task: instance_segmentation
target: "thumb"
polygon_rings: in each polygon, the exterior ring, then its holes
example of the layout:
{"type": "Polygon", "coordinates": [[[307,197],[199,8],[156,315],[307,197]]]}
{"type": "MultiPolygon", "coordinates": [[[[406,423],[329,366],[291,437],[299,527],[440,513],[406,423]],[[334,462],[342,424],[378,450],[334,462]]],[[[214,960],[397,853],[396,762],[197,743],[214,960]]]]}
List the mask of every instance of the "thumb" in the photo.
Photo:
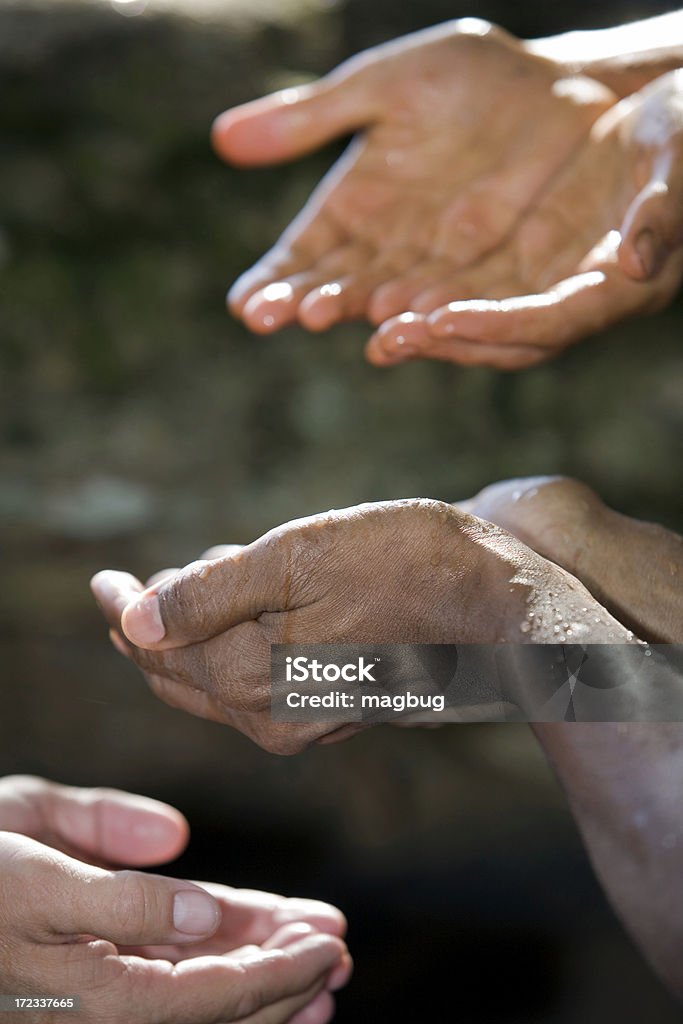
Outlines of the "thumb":
{"type": "Polygon", "coordinates": [[[11,895],[13,904],[21,909],[21,928],[33,937],[90,935],[120,945],[163,945],[193,942],[211,936],[220,925],[221,913],[218,902],[205,890],[186,881],[130,871],[110,872],[73,859],[24,836],[3,832],[0,847],[0,866],[5,892],[11,895]]]}
{"type": "Polygon", "coordinates": [[[121,595],[111,603],[123,608],[119,627],[130,642],[138,647],[160,650],[184,646],[206,640],[243,623],[255,620],[263,613],[283,611],[290,607],[297,597],[296,559],[291,540],[297,533],[280,527],[233,554],[215,560],[192,563],[173,577],[159,582],[141,593],[131,586],[128,574],[109,571],[97,575],[91,585],[99,594],[121,588],[121,595]]]}
{"type": "Polygon", "coordinates": [[[217,930],[221,917],[219,905],[209,893],[188,882],[133,871],[105,872],[87,865],[79,865],[79,872],[64,872],[61,898],[55,902],[55,912],[52,920],[48,922],[57,933],[64,935],[86,934],[127,946],[187,943],[207,938],[217,930]]]}
{"type": "Polygon", "coordinates": [[[217,154],[226,161],[240,166],[259,166],[289,160],[303,155],[340,136],[352,133],[376,119],[379,114],[379,93],[371,70],[375,60],[354,58],[315,83],[283,90],[224,112],[215,121],[212,128],[212,143],[217,154]]]}
{"type": "Polygon", "coordinates": [[[622,226],[622,240],[618,255],[620,267],[628,276],[636,280],[650,280],[660,273],[673,250],[683,240],[683,180],[671,184],[660,180],[650,182],[636,197],[629,208],[622,226]]]}

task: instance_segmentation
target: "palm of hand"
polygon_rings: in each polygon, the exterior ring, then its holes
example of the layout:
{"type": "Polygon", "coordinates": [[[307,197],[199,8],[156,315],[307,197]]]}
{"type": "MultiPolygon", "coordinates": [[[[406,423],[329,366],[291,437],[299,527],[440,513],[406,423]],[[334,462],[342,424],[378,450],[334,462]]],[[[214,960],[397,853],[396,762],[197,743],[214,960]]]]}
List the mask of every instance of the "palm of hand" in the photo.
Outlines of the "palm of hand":
{"type": "Polygon", "coordinates": [[[411,312],[386,321],[368,344],[368,357],[381,366],[424,355],[470,365],[483,364],[511,370],[541,362],[575,341],[633,313],[653,311],[665,305],[676,291],[683,271],[683,254],[679,250],[660,273],[648,280],[657,257],[650,245],[650,229],[639,227],[654,215],[666,224],[663,234],[676,230],[677,217],[667,217],[669,198],[664,176],[681,133],[659,101],[666,98],[666,89],[657,88],[637,102],[623,102],[598,119],[586,141],[563,167],[502,246],[471,267],[455,272],[446,280],[404,295],[411,312]],[[665,129],[658,134],[649,129],[657,123],[665,129]],[[629,237],[626,247],[620,227],[629,237]]]}
{"type": "Polygon", "coordinates": [[[341,320],[364,316],[377,323],[408,308],[419,308],[421,294],[448,287],[453,277],[499,245],[561,165],[581,145],[596,118],[613,102],[613,96],[595,82],[565,80],[556,65],[533,56],[498,29],[483,35],[448,26],[448,31],[418,34],[388,48],[388,53],[350,68],[335,89],[353,91],[371,124],[328,175],[300,215],[264,259],[238,281],[231,293],[232,308],[254,330],[268,333],[297,319],[309,329],[322,330],[341,320]]]}

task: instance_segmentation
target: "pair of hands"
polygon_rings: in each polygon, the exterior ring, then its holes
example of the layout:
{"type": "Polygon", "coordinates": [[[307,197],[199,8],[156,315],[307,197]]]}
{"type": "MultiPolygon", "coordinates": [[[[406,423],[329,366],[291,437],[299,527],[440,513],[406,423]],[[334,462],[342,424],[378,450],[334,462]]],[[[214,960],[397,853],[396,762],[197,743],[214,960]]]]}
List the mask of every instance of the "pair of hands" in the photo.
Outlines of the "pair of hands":
{"type": "Polygon", "coordinates": [[[272,643],[446,643],[556,642],[562,637],[581,642],[631,642],[632,635],[581,582],[584,567],[576,562],[576,550],[589,548],[594,574],[601,576],[611,560],[624,556],[604,544],[613,531],[612,521],[601,516],[602,503],[586,488],[572,482],[545,480],[499,485],[460,507],[419,499],[368,504],[298,520],[271,531],[250,545],[214,549],[183,570],[167,570],[144,584],[126,573],[104,571],[93,578],[92,588],[110,626],[113,643],[142,669],[155,695],[186,712],[232,725],[270,752],[294,753],[313,743],[343,740],[361,726],[314,723],[296,725],[271,720],[270,651],[272,643]],[[569,551],[558,550],[564,535],[569,551]]]}
{"type": "Polygon", "coordinates": [[[683,71],[666,74],[622,101],[600,82],[571,74],[571,70],[488,23],[466,18],[414,34],[356,56],[313,85],[287,90],[228,111],[213,126],[214,147],[224,159],[239,166],[258,166],[298,157],[341,135],[360,133],[274,247],[231,288],[229,306],[254,331],[267,334],[296,321],[316,332],[348,318],[367,318],[377,327],[365,350],[370,361],[381,367],[421,357],[509,370],[539,363],[575,342],[630,315],[658,310],[672,300],[683,275],[683,71]]]}
{"type": "MultiPolygon", "coordinates": [[[[144,867],[174,859],[188,843],[188,824],[179,812],[160,802],[112,790],[86,790],[63,786],[30,776],[0,779],[0,991],[14,995],[80,996],[87,1021],[111,1024],[212,1024],[239,1020],[245,1024],[323,1024],[333,1015],[333,991],[347,982],[352,964],[342,939],[346,924],[340,911],[323,903],[170,878],[110,867],[126,863],[144,867]]],[[[46,1012],[21,1012],[23,1021],[45,1021],[46,1012]]]]}

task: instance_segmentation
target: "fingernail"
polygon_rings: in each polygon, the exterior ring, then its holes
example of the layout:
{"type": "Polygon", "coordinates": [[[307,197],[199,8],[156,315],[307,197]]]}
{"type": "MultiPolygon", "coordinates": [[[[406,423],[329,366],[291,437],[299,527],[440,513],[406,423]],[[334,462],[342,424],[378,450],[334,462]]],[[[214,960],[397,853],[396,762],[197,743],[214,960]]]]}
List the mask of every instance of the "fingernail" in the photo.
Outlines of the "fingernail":
{"type": "Polygon", "coordinates": [[[637,236],[635,242],[635,247],[641,266],[646,277],[651,277],[655,274],[659,260],[654,233],[648,228],[644,228],[637,236]]]}
{"type": "Polygon", "coordinates": [[[173,909],[173,923],[176,930],[181,933],[194,936],[203,936],[213,933],[217,926],[219,918],[219,909],[213,898],[208,894],[198,890],[185,890],[175,894],[173,909]]]}
{"type": "Polygon", "coordinates": [[[134,644],[141,645],[154,644],[160,641],[165,637],[166,631],[160,610],[159,600],[157,594],[151,594],[126,607],[122,620],[123,629],[126,635],[134,644]]]}

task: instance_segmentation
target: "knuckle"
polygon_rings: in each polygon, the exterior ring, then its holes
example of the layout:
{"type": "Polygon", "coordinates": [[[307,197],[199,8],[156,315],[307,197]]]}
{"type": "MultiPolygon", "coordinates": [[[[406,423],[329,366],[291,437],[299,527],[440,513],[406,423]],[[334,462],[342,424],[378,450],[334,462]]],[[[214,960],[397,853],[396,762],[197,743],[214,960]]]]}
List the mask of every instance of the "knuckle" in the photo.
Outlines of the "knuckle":
{"type": "Polygon", "coordinates": [[[174,577],[170,579],[159,589],[158,594],[162,617],[167,626],[172,628],[177,623],[202,621],[203,615],[203,607],[207,595],[202,593],[203,573],[206,567],[206,562],[201,560],[186,567],[174,577]]]}
{"type": "Polygon", "coordinates": [[[158,920],[160,908],[160,901],[153,885],[140,874],[132,871],[122,871],[117,874],[118,886],[115,906],[118,924],[124,929],[127,934],[133,935],[137,933],[144,935],[151,926],[158,920]]]}

